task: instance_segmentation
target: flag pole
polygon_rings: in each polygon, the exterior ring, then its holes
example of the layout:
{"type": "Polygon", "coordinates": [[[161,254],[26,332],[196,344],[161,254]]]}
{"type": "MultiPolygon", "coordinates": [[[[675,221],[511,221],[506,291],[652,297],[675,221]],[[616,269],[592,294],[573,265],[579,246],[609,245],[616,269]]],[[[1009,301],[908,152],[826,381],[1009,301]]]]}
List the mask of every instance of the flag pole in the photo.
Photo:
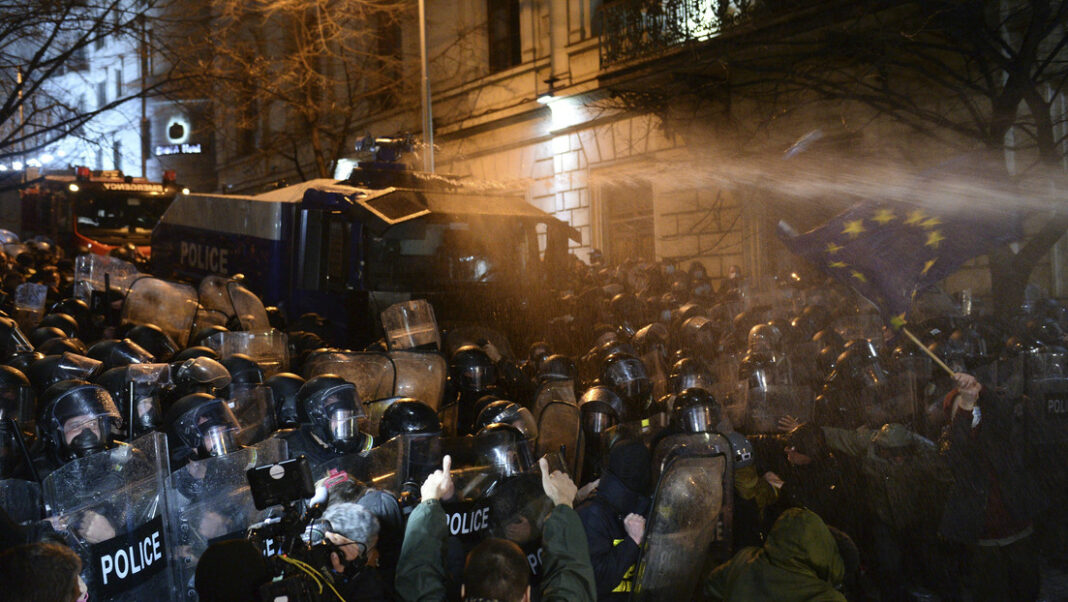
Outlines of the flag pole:
{"type": "Polygon", "coordinates": [[[948,366],[929,349],[923,345],[921,341],[906,328],[902,327],[901,329],[906,335],[910,339],[925,353],[940,367],[948,374],[952,377],[956,373],[948,366]]]}

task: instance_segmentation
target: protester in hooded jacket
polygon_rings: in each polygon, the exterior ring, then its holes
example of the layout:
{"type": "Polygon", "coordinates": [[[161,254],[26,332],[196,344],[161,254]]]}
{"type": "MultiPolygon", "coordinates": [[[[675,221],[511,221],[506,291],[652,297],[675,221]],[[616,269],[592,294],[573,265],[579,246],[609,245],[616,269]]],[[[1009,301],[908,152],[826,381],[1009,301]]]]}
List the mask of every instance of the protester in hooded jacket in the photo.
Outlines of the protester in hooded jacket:
{"type": "Polygon", "coordinates": [[[845,596],[836,589],[843,581],[845,574],[844,564],[834,537],[818,515],[803,508],[791,508],[782,513],[771,529],[763,546],[743,548],[730,560],[713,570],[704,582],[703,591],[704,599],[737,601],[774,600],[778,602],[846,601],[845,596]]]}
{"type": "Polygon", "coordinates": [[[578,508],[590,550],[590,558],[596,579],[598,600],[628,600],[645,525],[644,514],[649,510],[650,453],[641,441],[622,441],[613,446],[609,454],[608,467],[602,475],[595,495],[578,508]]]}

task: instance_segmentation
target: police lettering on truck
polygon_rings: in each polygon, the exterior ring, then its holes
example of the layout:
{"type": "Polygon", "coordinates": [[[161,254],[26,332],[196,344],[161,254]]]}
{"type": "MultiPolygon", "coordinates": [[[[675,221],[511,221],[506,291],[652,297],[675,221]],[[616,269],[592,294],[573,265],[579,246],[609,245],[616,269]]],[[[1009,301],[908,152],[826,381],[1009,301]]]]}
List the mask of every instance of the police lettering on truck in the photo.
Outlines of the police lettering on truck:
{"type": "Polygon", "coordinates": [[[201,270],[205,270],[219,274],[228,274],[229,249],[204,244],[181,241],[180,246],[180,252],[179,263],[184,266],[201,270]]]}

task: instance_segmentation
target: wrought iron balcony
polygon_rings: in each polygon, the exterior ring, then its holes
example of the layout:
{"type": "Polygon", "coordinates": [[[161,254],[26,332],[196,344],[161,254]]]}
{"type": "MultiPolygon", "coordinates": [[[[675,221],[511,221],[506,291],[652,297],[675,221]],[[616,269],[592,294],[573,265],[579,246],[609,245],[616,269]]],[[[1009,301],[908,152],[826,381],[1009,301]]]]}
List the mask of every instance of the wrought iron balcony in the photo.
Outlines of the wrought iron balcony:
{"type": "Polygon", "coordinates": [[[602,68],[637,59],[651,58],[689,43],[700,42],[715,37],[724,31],[750,20],[759,4],[756,0],[616,0],[607,3],[601,8],[600,61],[602,68]]]}

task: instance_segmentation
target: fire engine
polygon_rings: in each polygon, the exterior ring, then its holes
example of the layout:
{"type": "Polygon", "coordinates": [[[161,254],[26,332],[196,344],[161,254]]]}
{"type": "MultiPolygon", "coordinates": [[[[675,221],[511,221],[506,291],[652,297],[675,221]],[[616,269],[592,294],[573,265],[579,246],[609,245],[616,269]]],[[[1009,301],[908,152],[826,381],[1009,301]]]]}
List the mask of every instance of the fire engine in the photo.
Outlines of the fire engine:
{"type": "Polygon", "coordinates": [[[115,249],[132,244],[141,254],[149,255],[151,233],[159,218],[176,197],[182,193],[173,171],[165,172],[161,183],[128,176],[117,170],[92,170],[87,167],[78,167],[70,171],[50,173],[29,181],[21,188],[21,231],[24,237],[39,235],[48,236],[72,255],[88,252],[106,254],[115,249]]]}

